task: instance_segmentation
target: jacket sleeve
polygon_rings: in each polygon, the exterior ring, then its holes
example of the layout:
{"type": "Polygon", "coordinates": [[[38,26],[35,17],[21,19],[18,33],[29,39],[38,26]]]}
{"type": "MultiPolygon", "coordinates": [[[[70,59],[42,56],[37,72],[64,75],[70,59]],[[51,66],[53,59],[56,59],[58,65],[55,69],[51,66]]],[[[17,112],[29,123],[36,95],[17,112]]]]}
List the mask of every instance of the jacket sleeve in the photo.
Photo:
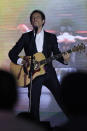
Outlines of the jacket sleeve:
{"type": "Polygon", "coordinates": [[[68,64],[64,63],[64,59],[62,55],[61,56],[61,52],[58,47],[58,43],[57,40],[56,35],[53,35],[52,41],[53,39],[52,47],[53,55],[58,55],[59,53],[60,57],[56,59],[58,61],[62,63],[63,64],[67,65],[68,64]]]}
{"type": "Polygon", "coordinates": [[[20,39],[18,41],[9,52],[8,55],[10,59],[13,63],[17,64],[17,59],[18,61],[19,55],[18,57],[19,54],[22,50],[24,46],[24,38],[25,40],[24,35],[22,35],[20,39]]]}

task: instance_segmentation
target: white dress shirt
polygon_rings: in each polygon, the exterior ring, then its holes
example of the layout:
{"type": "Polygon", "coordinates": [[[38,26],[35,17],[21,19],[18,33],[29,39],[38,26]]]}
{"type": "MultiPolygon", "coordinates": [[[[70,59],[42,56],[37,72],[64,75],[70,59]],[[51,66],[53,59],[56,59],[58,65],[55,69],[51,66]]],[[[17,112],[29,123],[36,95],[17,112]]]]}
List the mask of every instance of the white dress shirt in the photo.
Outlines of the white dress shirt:
{"type": "Polygon", "coordinates": [[[43,48],[43,44],[44,34],[43,28],[42,31],[36,35],[36,39],[35,39],[37,51],[40,52],[42,52],[43,48]]]}

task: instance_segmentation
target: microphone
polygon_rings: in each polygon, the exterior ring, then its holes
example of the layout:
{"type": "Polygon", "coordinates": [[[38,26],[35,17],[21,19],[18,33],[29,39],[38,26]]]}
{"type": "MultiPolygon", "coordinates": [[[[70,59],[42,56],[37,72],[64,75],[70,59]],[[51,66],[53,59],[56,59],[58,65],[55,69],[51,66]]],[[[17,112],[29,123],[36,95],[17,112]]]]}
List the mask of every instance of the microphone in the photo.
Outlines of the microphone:
{"type": "Polygon", "coordinates": [[[35,36],[36,39],[36,35],[38,30],[38,26],[34,26],[35,36]]]}
{"type": "Polygon", "coordinates": [[[38,27],[39,26],[34,26],[35,35],[36,33],[37,35],[38,27]]]}

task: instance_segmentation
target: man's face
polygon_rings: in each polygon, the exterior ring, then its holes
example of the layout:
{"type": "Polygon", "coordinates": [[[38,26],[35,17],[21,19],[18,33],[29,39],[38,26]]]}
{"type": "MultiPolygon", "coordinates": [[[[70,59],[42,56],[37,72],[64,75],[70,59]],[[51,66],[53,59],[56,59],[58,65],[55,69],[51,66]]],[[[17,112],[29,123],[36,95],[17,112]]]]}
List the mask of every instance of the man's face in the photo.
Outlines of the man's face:
{"type": "Polygon", "coordinates": [[[36,26],[39,28],[42,28],[42,26],[44,22],[44,19],[43,21],[40,13],[34,13],[32,16],[32,22],[31,22],[33,27],[36,26]]]}

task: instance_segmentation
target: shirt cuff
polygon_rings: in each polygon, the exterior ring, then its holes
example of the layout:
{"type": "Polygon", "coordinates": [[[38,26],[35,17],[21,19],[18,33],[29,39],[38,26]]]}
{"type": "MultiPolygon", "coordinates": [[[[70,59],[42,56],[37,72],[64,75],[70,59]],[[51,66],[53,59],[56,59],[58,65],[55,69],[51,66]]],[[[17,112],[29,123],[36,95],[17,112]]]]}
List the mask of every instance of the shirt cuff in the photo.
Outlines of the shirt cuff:
{"type": "Polygon", "coordinates": [[[18,66],[19,65],[24,65],[22,63],[23,59],[21,58],[20,57],[17,61],[18,66]]]}
{"type": "Polygon", "coordinates": [[[68,61],[64,61],[64,64],[67,65],[68,65],[68,61]]]}

